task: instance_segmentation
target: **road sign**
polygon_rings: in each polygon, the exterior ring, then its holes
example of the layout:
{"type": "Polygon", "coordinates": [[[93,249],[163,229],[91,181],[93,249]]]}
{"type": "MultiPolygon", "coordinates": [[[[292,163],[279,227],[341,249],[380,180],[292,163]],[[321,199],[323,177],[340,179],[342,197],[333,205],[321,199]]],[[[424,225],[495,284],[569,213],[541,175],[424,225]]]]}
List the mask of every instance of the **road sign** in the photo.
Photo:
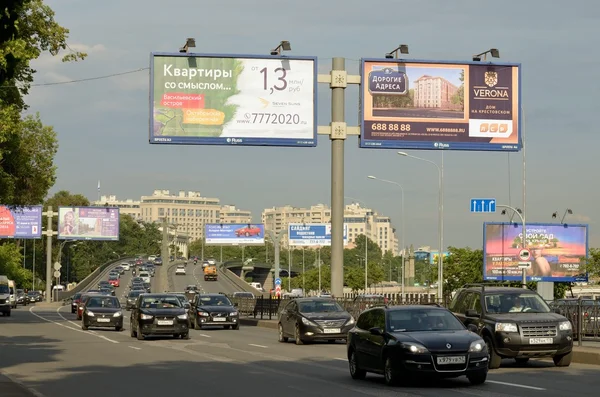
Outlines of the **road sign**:
{"type": "Polygon", "coordinates": [[[61,272],[57,270],[55,271],[54,271],[53,275],[55,278],[59,278],[61,276],[61,272]]]}
{"type": "Polygon", "coordinates": [[[522,249],[519,253],[519,259],[524,262],[528,261],[530,258],[530,251],[526,249],[522,249]]]}
{"type": "Polygon", "coordinates": [[[53,270],[59,271],[61,268],[62,267],[60,263],[59,262],[55,262],[53,268],[55,269],[53,270]]]}
{"type": "Polygon", "coordinates": [[[531,262],[522,261],[524,262],[518,262],[518,267],[521,269],[529,269],[531,266],[531,262]]]}
{"type": "Polygon", "coordinates": [[[280,285],[276,285],[275,290],[275,295],[278,297],[282,296],[281,295],[281,287],[280,285]]]}
{"type": "Polygon", "coordinates": [[[474,198],[476,199],[471,199],[470,204],[470,211],[473,213],[492,213],[496,212],[496,200],[493,198],[474,198]]]}
{"type": "Polygon", "coordinates": [[[282,282],[281,278],[276,278],[275,280],[275,284],[276,286],[280,286],[282,283],[282,282]]]}

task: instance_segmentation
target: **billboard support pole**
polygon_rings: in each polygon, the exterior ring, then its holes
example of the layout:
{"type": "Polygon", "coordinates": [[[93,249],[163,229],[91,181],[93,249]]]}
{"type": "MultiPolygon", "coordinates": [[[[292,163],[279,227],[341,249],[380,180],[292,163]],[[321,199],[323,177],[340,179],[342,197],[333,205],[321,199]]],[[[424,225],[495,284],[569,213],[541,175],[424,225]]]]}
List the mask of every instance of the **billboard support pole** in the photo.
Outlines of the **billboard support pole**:
{"type": "MultiPolygon", "coordinates": [[[[522,248],[527,250],[526,237],[526,225],[525,221],[526,211],[526,155],[525,142],[524,128],[521,128],[521,140],[523,167],[522,166],[523,176],[522,175],[523,182],[523,218],[522,216],[523,224],[523,232],[522,248]]],[[[526,282],[526,269],[522,269],[522,287],[527,289],[526,282]]],[[[522,116],[521,122],[524,123],[524,116],[522,113],[521,118],[522,116]]],[[[522,106],[520,111],[523,113],[522,106]]]]}
{"type": "Polygon", "coordinates": [[[361,75],[348,75],[345,66],[345,58],[335,56],[332,60],[332,69],[329,75],[318,75],[318,83],[329,83],[332,92],[331,99],[331,121],[330,126],[318,127],[318,135],[329,135],[331,142],[331,223],[332,227],[331,246],[331,294],[335,297],[343,297],[343,285],[344,281],[343,262],[344,238],[343,240],[344,217],[344,145],[348,135],[360,135],[360,127],[348,127],[345,121],[345,90],[348,84],[361,84],[361,75]]]}
{"type": "Polygon", "coordinates": [[[267,231],[270,238],[273,242],[274,248],[274,279],[278,279],[280,276],[280,243],[282,236],[287,233],[287,228],[285,229],[281,229],[276,235],[272,230],[267,231]]]}
{"type": "Polygon", "coordinates": [[[166,262],[167,264],[170,258],[169,251],[169,232],[168,228],[167,219],[168,218],[164,217],[162,223],[162,234],[161,255],[163,261],[168,261],[166,262]]]}
{"type": "Polygon", "coordinates": [[[42,213],[42,215],[47,217],[47,227],[45,232],[46,238],[46,302],[51,304],[52,300],[52,281],[53,277],[52,264],[52,237],[58,234],[58,232],[52,230],[52,225],[53,217],[59,213],[54,211],[53,213],[52,206],[48,206],[47,211],[42,213]]]}

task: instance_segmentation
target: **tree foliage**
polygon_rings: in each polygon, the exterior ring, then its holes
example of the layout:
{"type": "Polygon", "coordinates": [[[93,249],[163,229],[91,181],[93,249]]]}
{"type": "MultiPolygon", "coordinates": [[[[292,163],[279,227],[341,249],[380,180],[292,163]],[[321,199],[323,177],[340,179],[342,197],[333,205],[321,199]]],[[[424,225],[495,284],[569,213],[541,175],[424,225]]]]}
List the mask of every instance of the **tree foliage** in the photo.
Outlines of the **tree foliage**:
{"type": "Polygon", "coordinates": [[[32,272],[23,268],[23,257],[18,247],[13,243],[3,243],[0,247],[0,274],[5,275],[10,279],[15,281],[18,288],[31,288],[32,276],[32,272]]]}

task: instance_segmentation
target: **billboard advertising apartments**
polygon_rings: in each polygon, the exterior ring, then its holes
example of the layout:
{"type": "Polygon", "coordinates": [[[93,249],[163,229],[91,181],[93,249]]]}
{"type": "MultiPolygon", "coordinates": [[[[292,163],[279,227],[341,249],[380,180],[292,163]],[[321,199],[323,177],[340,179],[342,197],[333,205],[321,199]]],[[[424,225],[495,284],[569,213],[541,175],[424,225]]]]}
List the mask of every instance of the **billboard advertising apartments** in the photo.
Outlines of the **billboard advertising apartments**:
{"type": "Polygon", "coordinates": [[[263,224],[205,224],[205,243],[211,245],[261,245],[265,243],[265,232],[263,224]]]}
{"type": "MultiPolygon", "coordinates": [[[[588,276],[583,273],[581,258],[587,258],[588,246],[588,225],[540,224],[527,224],[525,242],[530,254],[531,267],[527,272],[527,281],[546,281],[563,282],[586,281],[588,276]]],[[[485,280],[492,280],[521,281],[521,276],[519,253],[523,247],[522,238],[522,224],[514,223],[484,223],[484,257],[483,272],[485,280]]]]}
{"type": "Polygon", "coordinates": [[[4,205],[0,205],[0,238],[36,239],[40,239],[42,231],[42,206],[36,206],[16,208],[12,208],[4,205]]]}
{"type": "Polygon", "coordinates": [[[100,240],[119,241],[119,209],[114,207],[59,207],[59,222],[58,239],[67,240],[100,240]]]}
{"type": "Polygon", "coordinates": [[[521,101],[520,96],[520,64],[496,64],[476,62],[415,61],[401,62],[397,60],[363,59],[361,63],[362,83],[360,91],[361,131],[360,148],[471,150],[480,151],[517,151],[521,149],[520,120],[521,101]]]}
{"type": "MultiPolygon", "coordinates": [[[[331,224],[326,223],[318,224],[310,224],[294,223],[288,225],[288,230],[289,244],[292,246],[331,246],[331,224]]],[[[344,224],[343,239],[344,245],[348,245],[348,228],[347,224],[344,224]]]]}
{"type": "Polygon", "coordinates": [[[153,53],[151,57],[150,106],[150,144],[236,145],[247,146],[297,146],[314,147],[317,143],[317,121],[315,108],[317,87],[317,62],[315,57],[259,57],[255,56],[153,53]]]}

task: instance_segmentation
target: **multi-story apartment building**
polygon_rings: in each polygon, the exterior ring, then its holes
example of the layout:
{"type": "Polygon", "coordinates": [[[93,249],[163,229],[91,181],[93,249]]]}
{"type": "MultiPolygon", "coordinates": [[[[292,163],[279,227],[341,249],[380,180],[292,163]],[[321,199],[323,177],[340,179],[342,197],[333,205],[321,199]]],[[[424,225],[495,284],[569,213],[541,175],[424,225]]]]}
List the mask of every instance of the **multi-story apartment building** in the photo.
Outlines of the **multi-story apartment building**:
{"type": "MultiPolygon", "coordinates": [[[[348,248],[353,247],[355,238],[360,235],[365,235],[378,244],[383,251],[391,251],[395,255],[399,254],[398,240],[395,235],[395,230],[392,225],[390,218],[379,214],[374,210],[362,207],[358,204],[350,204],[345,206],[344,217],[344,221],[348,228],[348,248]]],[[[329,223],[331,220],[331,210],[325,205],[320,204],[305,208],[300,208],[289,206],[268,208],[264,210],[262,214],[262,221],[265,226],[265,230],[270,230],[276,233],[287,228],[287,225],[291,223],[329,223]]],[[[287,235],[282,236],[282,243],[287,245],[287,235]]]]}
{"type": "Polygon", "coordinates": [[[251,211],[241,210],[232,205],[223,205],[220,210],[220,223],[239,224],[245,224],[252,223],[252,215],[251,211]]]}
{"type": "Polygon", "coordinates": [[[142,196],[140,204],[141,215],[141,219],[146,222],[162,222],[165,218],[168,223],[175,226],[178,232],[182,232],[188,235],[193,240],[203,238],[204,234],[204,225],[208,223],[220,223],[221,219],[221,207],[219,198],[210,198],[204,197],[198,192],[188,191],[190,192],[180,191],[177,195],[171,194],[169,190],[155,190],[151,196],[142,196]]]}
{"type": "Polygon", "coordinates": [[[118,207],[120,214],[125,214],[130,215],[133,219],[137,220],[141,220],[140,200],[125,199],[127,200],[118,200],[115,195],[102,195],[99,200],[92,203],[95,206],[101,206],[118,207]]]}
{"type": "Polygon", "coordinates": [[[413,86],[414,94],[413,103],[414,107],[421,108],[459,109],[462,105],[452,103],[452,97],[455,95],[459,88],[442,77],[434,76],[424,75],[415,81],[413,86]]]}

